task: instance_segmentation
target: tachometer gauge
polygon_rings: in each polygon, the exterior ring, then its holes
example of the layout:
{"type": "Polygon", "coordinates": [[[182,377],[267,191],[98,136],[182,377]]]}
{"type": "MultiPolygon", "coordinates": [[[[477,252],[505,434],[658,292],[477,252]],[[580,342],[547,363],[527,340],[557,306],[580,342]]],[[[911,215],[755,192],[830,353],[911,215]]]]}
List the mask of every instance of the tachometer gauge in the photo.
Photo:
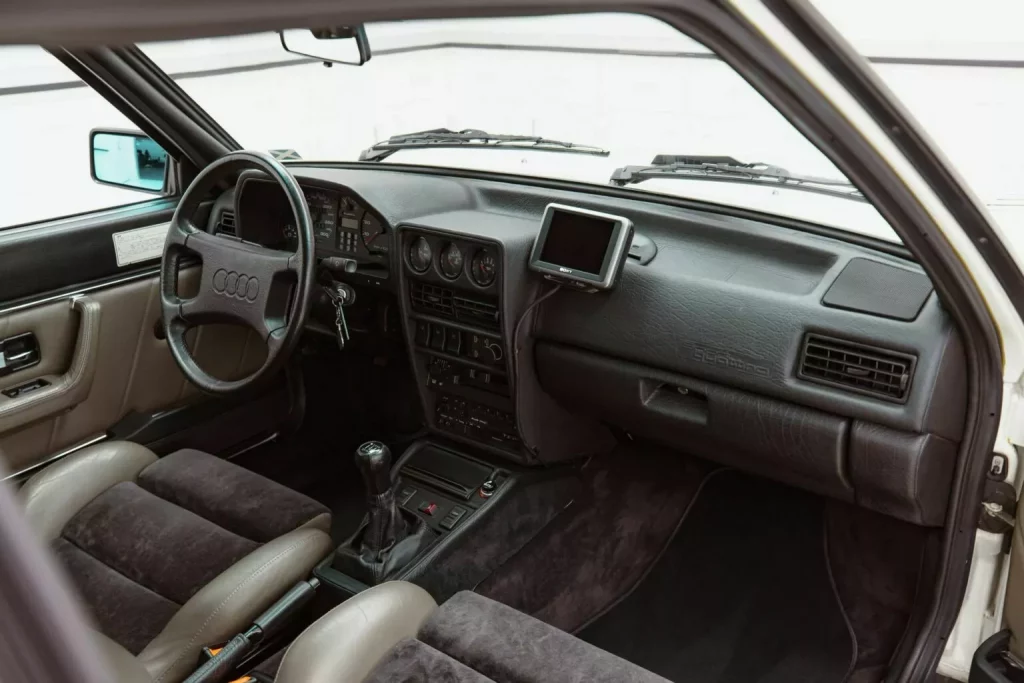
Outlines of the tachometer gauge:
{"type": "Polygon", "coordinates": [[[426,272],[430,266],[433,256],[430,244],[425,237],[419,236],[410,246],[408,258],[410,266],[415,272],[420,273],[426,272]]]}
{"type": "Polygon", "coordinates": [[[385,230],[382,224],[373,214],[366,212],[361,221],[361,231],[363,242],[368,251],[382,251],[386,250],[386,238],[384,235],[385,230]]]}
{"type": "Polygon", "coordinates": [[[474,254],[471,263],[470,275],[475,283],[483,287],[487,287],[493,283],[495,279],[497,270],[497,263],[493,254],[487,248],[479,248],[474,254]]]}
{"type": "Polygon", "coordinates": [[[443,275],[450,279],[455,279],[462,273],[464,259],[461,250],[453,243],[449,243],[443,249],[440,255],[440,267],[443,275]]]}
{"type": "Polygon", "coordinates": [[[296,240],[297,236],[297,232],[295,226],[290,223],[284,224],[283,233],[286,242],[290,244],[296,240]]]}

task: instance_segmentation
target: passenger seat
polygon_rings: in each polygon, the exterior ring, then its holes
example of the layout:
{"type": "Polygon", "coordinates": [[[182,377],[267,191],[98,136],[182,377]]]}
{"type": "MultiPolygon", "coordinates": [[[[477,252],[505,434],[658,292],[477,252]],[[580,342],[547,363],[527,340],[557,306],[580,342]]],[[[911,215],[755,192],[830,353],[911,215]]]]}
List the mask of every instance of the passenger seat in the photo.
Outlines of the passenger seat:
{"type": "Polygon", "coordinates": [[[287,650],[275,683],[418,683],[424,681],[457,681],[461,683],[564,683],[587,681],[598,683],[668,683],[665,679],[509,607],[469,591],[458,593],[439,607],[423,589],[407,582],[390,582],[373,587],[337,607],[306,629],[287,650]]]}

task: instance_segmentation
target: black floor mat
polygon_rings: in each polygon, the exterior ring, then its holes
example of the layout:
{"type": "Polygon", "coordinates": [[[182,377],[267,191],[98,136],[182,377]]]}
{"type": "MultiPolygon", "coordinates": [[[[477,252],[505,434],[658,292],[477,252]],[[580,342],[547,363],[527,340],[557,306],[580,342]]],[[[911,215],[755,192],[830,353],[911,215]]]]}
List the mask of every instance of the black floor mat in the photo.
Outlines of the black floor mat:
{"type": "Polygon", "coordinates": [[[581,638],[678,683],[842,683],[851,664],[855,647],[830,579],[824,543],[823,499],[737,472],[721,472],[710,478],[664,554],[632,593],[578,634],[581,638]]]}

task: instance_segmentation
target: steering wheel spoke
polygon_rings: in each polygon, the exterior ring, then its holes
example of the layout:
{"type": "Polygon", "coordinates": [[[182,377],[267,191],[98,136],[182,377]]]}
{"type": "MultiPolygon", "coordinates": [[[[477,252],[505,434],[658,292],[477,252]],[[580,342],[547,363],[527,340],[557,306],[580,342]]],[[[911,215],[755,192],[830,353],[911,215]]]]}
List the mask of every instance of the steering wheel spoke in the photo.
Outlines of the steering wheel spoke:
{"type": "Polygon", "coordinates": [[[161,294],[165,329],[172,354],[187,378],[206,392],[222,394],[239,390],[277,370],[293,347],[305,323],[313,276],[313,241],[311,221],[301,188],[284,166],[267,155],[255,152],[235,152],[224,157],[204,169],[187,190],[178,207],[168,232],[161,272],[161,294]],[[295,217],[299,241],[295,253],[272,249],[234,238],[210,234],[196,227],[191,218],[200,202],[225,174],[247,168],[261,170],[279,183],[288,197],[295,217]],[[261,336],[268,345],[267,359],[263,367],[248,379],[228,383],[214,378],[198,367],[184,342],[184,330],[208,323],[228,323],[245,325],[261,336]],[[203,264],[197,295],[188,299],[179,298],[176,291],[178,263],[182,254],[197,255],[203,264]]]}

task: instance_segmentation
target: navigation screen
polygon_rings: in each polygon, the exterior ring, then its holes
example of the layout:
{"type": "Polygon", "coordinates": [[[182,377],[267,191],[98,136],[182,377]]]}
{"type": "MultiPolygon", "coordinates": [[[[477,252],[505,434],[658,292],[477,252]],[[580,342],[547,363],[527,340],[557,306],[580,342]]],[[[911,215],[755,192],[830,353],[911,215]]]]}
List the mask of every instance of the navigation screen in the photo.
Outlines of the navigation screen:
{"type": "Polygon", "coordinates": [[[552,215],[550,224],[540,256],[540,260],[555,265],[596,275],[600,274],[616,223],[612,221],[579,214],[556,210],[552,215]]]}

